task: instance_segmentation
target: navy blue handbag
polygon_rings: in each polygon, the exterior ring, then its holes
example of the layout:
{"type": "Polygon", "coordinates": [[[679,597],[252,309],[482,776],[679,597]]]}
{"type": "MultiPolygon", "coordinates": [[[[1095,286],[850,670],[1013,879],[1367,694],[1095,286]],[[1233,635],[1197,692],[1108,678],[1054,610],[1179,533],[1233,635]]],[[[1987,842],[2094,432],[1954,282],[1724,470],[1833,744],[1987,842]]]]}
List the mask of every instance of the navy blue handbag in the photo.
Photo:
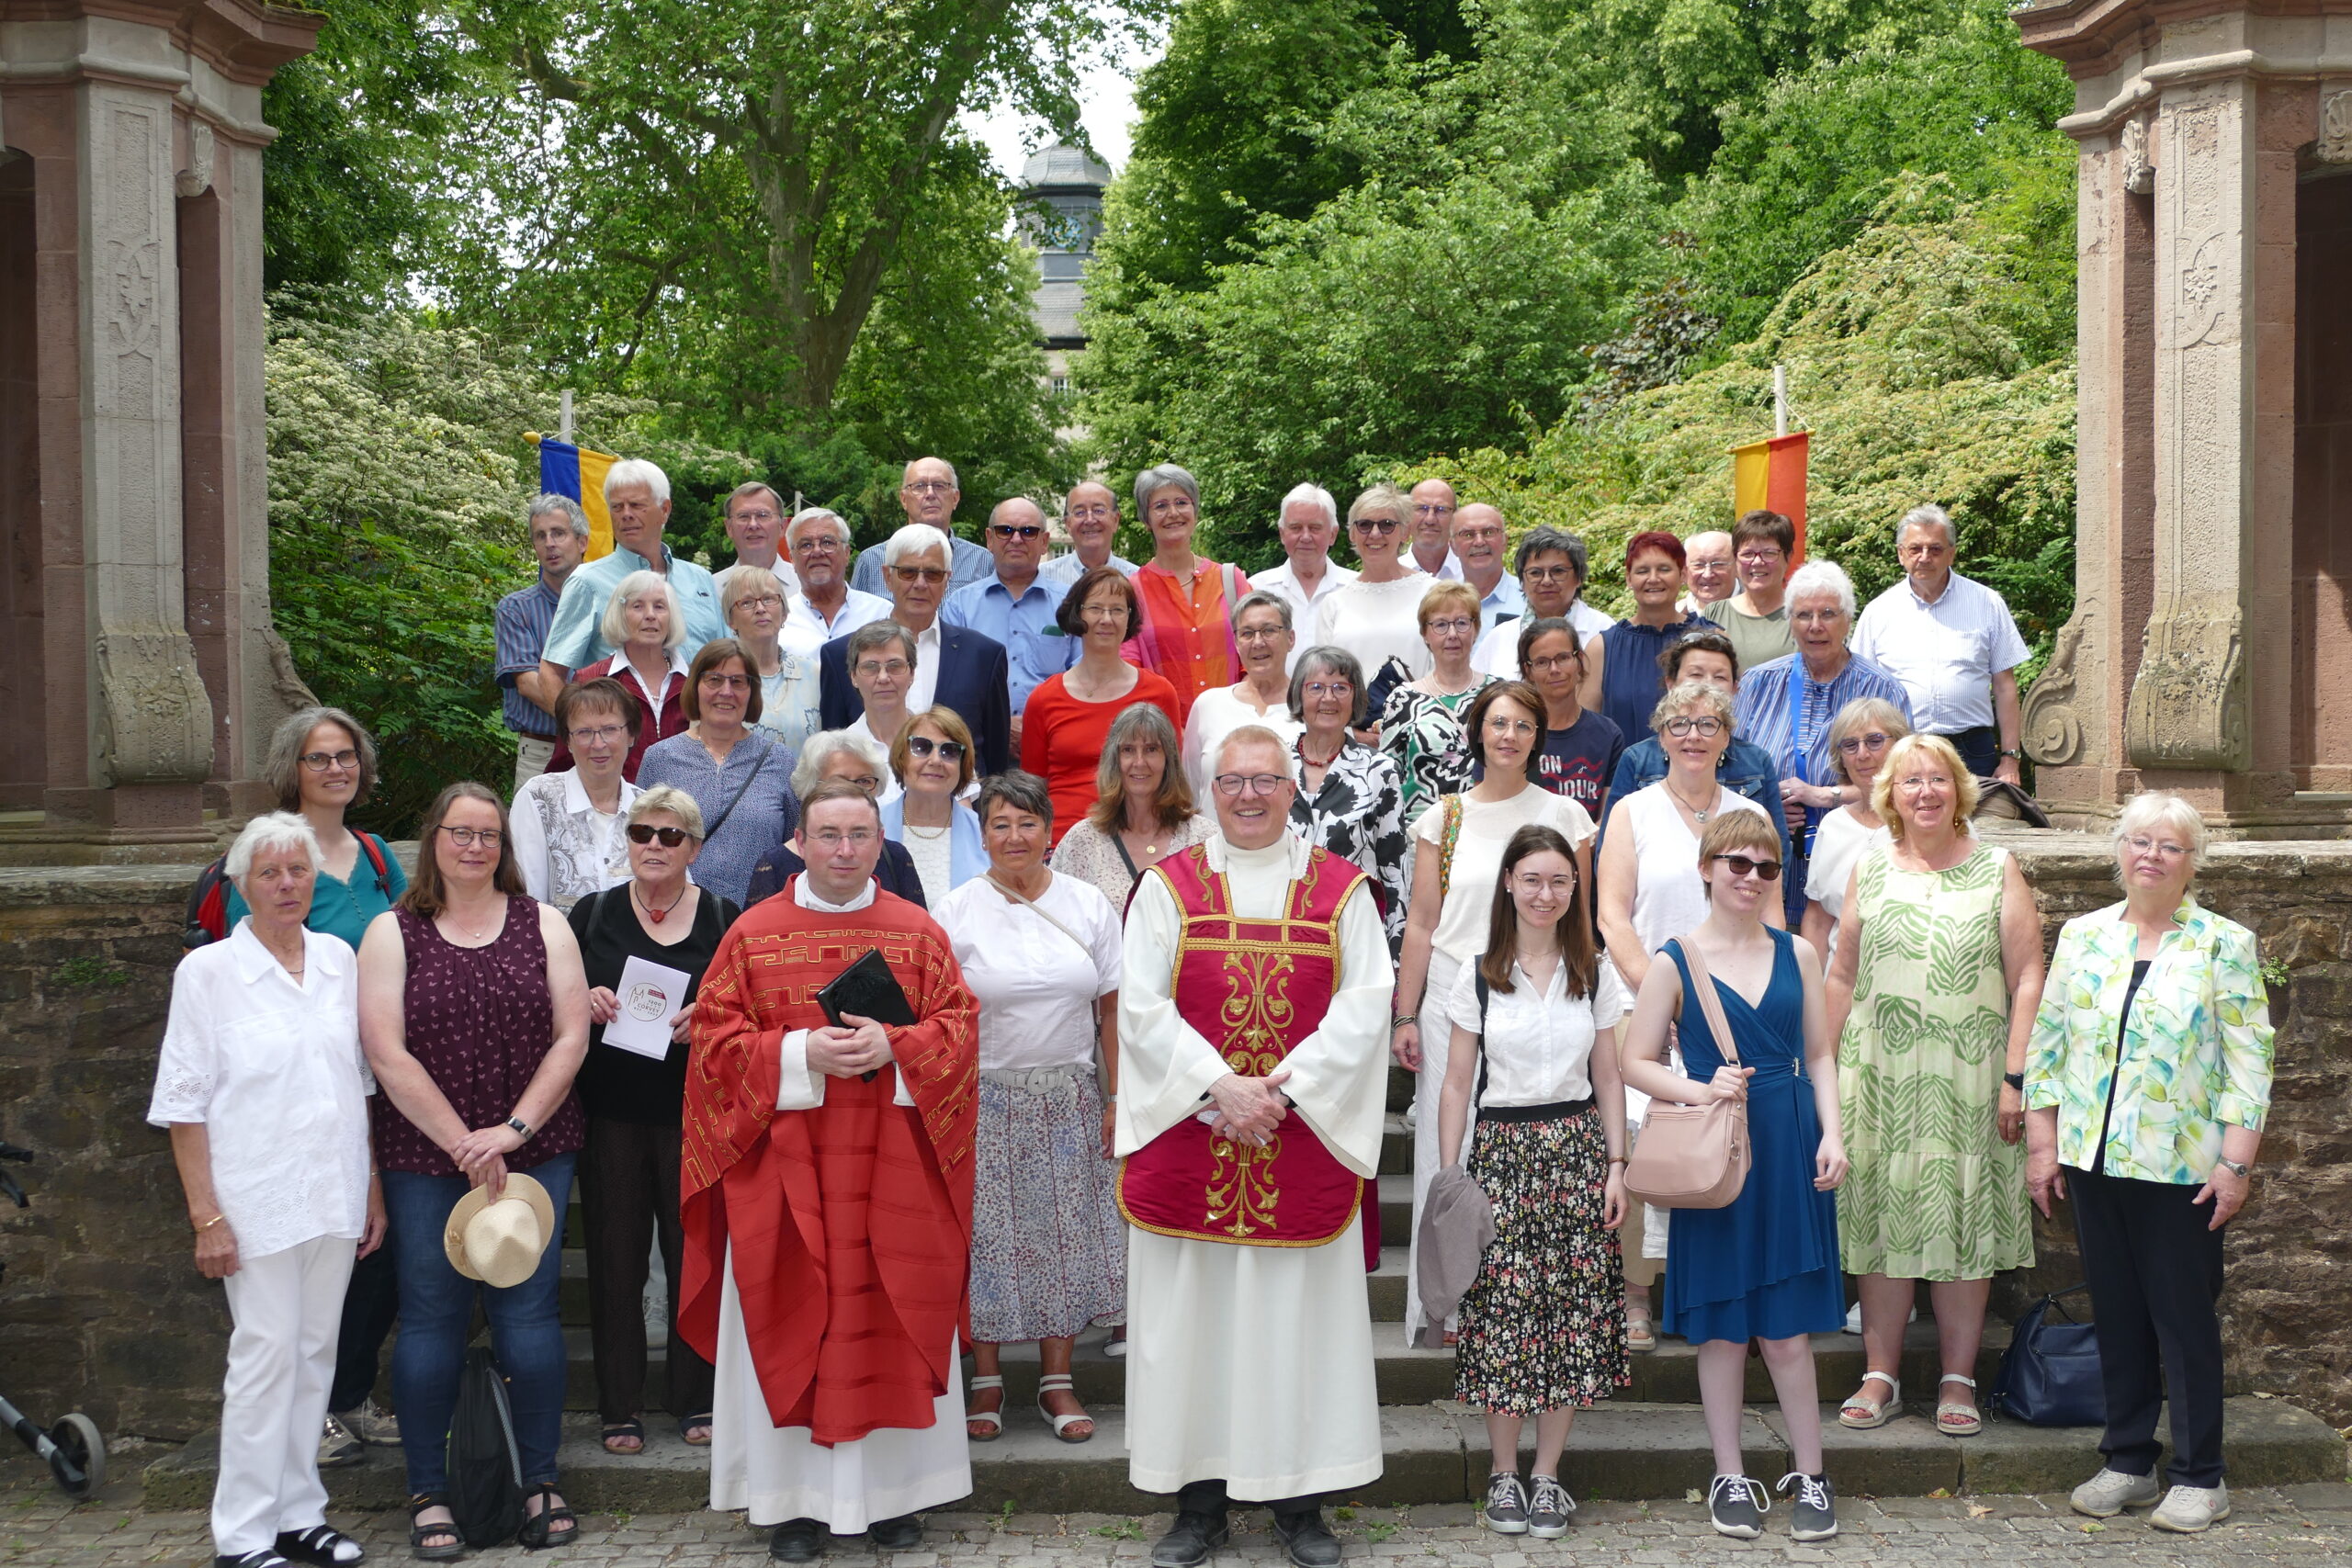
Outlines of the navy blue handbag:
{"type": "Polygon", "coordinates": [[[2093,1325],[2075,1320],[2061,1299],[2088,1290],[2086,1283],[2044,1295],[2018,1318],[2001,1364],[1994,1397],[1995,1406],[2013,1419],[2043,1427],[2105,1426],[2106,1418],[2102,1376],[2093,1325]]]}

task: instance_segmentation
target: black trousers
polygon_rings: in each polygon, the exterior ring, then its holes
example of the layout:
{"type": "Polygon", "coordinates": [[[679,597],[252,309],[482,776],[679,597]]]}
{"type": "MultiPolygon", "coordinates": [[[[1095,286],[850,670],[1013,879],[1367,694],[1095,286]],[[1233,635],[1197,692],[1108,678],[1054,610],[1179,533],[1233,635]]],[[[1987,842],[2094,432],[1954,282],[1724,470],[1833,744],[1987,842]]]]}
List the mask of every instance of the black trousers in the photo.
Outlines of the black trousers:
{"type": "Polygon", "coordinates": [[[678,1126],[638,1123],[591,1116],[576,1168],[584,1231],[592,1343],[602,1420],[620,1423],[642,1410],[647,1359],[643,1300],[650,1251],[657,1237],[671,1287],[666,1357],[666,1408],[680,1418],[711,1411],[714,1369],[686,1345],[677,1333],[677,1297],[683,1252],[680,1211],[681,1133],[678,1126]]]}
{"type": "Polygon", "coordinates": [[[2223,1279],[2223,1233],[2211,1230],[2211,1206],[2195,1204],[2196,1186],[2114,1178],[2067,1168],[2064,1173],[2095,1309],[2095,1325],[2109,1419],[2100,1448],[2109,1469],[2131,1475],[2153,1474],[2160,1450],[2155,1433],[2159,1408],[2168,1399],[2173,1457],[2166,1472],[2171,1483],[2211,1489],[2222,1482],[2222,1350],[2216,1307],[2223,1279]]]}
{"type": "Polygon", "coordinates": [[[1980,778],[1992,777],[2000,761],[1998,729],[1994,726],[1978,726],[1942,736],[1954,747],[1972,773],[1980,778]]]}
{"type": "MultiPolygon", "coordinates": [[[[1179,1512],[1216,1515],[1225,1514],[1231,1504],[1224,1479],[1210,1479],[1185,1483],[1177,1494],[1179,1512]]],[[[1318,1510],[1322,1500],[1320,1494],[1305,1496],[1250,1503],[1244,1506],[1263,1506],[1277,1516],[1286,1517],[1318,1510]]]]}
{"type": "Polygon", "coordinates": [[[388,1243],[355,1263],[347,1286],[341,1315],[335,1368],[330,1391],[329,1411],[342,1413],[356,1408],[372,1395],[378,1382],[383,1347],[396,1320],[398,1308],[397,1281],[393,1247],[388,1243]]]}

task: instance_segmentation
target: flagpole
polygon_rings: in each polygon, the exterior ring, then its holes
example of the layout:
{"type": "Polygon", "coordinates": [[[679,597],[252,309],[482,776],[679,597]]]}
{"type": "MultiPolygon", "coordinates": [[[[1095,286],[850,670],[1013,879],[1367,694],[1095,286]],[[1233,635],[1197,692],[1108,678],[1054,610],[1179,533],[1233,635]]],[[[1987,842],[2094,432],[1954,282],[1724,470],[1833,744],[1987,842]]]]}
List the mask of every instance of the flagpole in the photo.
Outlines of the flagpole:
{"type": "Polygon", "coordinates": [[[573,390],[568,388],[561,390],[560,414],[560,440],[568,445],[574,441],[573,390]]]}
{"type": "MultiPolygon", "coordinates": [[[[1773,367],[1773,387],[1775,437],[1785,437],[1788,433],[1786,369],[1783,365],[1776,364],[1773,367]]],[[[569,440],[569,392],[566,396],[566,439],[569,440]]]]}

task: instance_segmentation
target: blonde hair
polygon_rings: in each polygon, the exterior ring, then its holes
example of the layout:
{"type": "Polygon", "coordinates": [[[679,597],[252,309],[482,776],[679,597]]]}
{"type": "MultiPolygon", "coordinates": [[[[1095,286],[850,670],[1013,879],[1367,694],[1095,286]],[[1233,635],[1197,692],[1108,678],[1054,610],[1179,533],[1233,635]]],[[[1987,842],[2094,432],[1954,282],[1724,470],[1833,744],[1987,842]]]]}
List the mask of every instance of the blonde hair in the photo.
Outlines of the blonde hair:
{"type": "Polygon", "coordinates": [[[1973,836],[1973,815],[1981,797],[1981,787],[1951,742],[1940,735],[1912,733],[1893,743],[1872,784],[1872,808],[1881,818],[1893,841],[1902,841],[1906,825],[1894,807],[1895,780],[1912,759],[1923,757],[1943,766],[1953,781],[1955,832],[1973,836]]]}
{"type": "Polygon", "coordinates": [[[1705,708],[1724,725],[1726,747],[1735,726],[1735,710],[1732,697],[1708,682],[1684,681],[1677,683],[1665,692],[1654,708],[1650,719],[1653,734],[1661,734],[1668,720],[1683,715],[1687,709],[1697,707],[1705,708]]]}
{"type": "Polygon", "coordinates": [[[629,638],[626,614],[628,604],[644,593],[659,592],[667,610],[667,626],[662,646],[665,651],[673,651],[683,644],[686,635],[683,604],[676,592],[665,577],[650,570],[639,570],[626,575],[616,585],[603,611],[599,626],[600,638],[618,655],[629,638]]]}
{"type": "Polygon", "coordinates": [[[698,842],[706,837],[704,819],[698,804],[690,794],[674,785],[660,784],[642,790],[632,802],[626,821],[632,826],[640,822],[653,813],[665,812],[676,818],[688,835],[698,842]]]}
{"type": "Polygon", "coordinates": [[[1481,618],[1482,606],[1478,594],[1465,582],[1446,579],[1436,583],[1424,594],[1418,610],[1419,628],[1425,633],[1430,623],[1438,615],[1450,608],[1461,611],[1475,621],[1481,618]]]}
{"type": "Polygon", "coordinates": [[[2164,825],[2175,829],[2188,850],[2188,865],[2192,875],[2200,868],[2210,843],[2208,828],[2199,811],[2183,796],[2167,791],[2143,791],[2127,802],[2118,817],[2109,841],[2117,859],[2117,874],[2120,882],[2122,875],[2121,853],[2125,840],[2164,825]]]}
{"type": "MultiPolygon", "coordinates": [[[[1734,808],[1722,812],[1707,824],[1701,837],[1697,859],[1703,892],[1711,901],[1713,886],[1707,872],[1718,855],[1761,849],[1771,859],[1782,860],[1780,836],[1774,825],[1762,813],[1734,808]]],[[[1783,874],[1788,871],[1784,861],[1783,874]]]]}
{"type": "Polygon", "coordinates": [[[779,580],[767,569],[752,565],[739,565],[731,570],[720,591],[722,618],[730,627],[733,611],[741,601],[757,592],[784,599],[787,597],[779,580]]]}

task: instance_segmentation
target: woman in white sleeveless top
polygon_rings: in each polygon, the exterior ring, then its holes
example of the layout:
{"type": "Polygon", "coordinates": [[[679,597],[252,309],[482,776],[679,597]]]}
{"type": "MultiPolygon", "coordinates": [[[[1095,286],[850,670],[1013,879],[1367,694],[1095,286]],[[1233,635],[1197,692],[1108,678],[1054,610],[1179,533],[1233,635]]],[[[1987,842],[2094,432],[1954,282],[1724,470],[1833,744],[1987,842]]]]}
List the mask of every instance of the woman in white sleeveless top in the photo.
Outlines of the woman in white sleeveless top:
{"type": "MultiPolygon", "coordinates": [[[[1629,996],[1637,994],[1654,956],[1666,942],[1696,930],[1706,918],[1708,907],[1699,868],[1699,842],[1707,824],[1727,810],[1763,811],[1758,805],[1719,784],[1717,769],[1732,739],[1733,708],[1730,697],[1710,683],[1685,681],[1665,694],[1651,715],[1652,729],[1666,750],[1669,771],[1660,781],[1628,795],[1612,808],[1598,860],[1599,919],[1605,948],[1629,996]]],[[[1657,1343],[1647,1299],[1666,1259],[1666,1216],[1635,1203],[1623,1228],[1627,1345],[1632,1350],[1653,1350],[1657,1343]]],[[[1649,1101],[1647,1096],[1627,1088],[1627,1120],[1635,1135],[1649,1101]]],[[[1767,924],[1784,924],[1777,898],[1766,910],[1767,924]]]]}

